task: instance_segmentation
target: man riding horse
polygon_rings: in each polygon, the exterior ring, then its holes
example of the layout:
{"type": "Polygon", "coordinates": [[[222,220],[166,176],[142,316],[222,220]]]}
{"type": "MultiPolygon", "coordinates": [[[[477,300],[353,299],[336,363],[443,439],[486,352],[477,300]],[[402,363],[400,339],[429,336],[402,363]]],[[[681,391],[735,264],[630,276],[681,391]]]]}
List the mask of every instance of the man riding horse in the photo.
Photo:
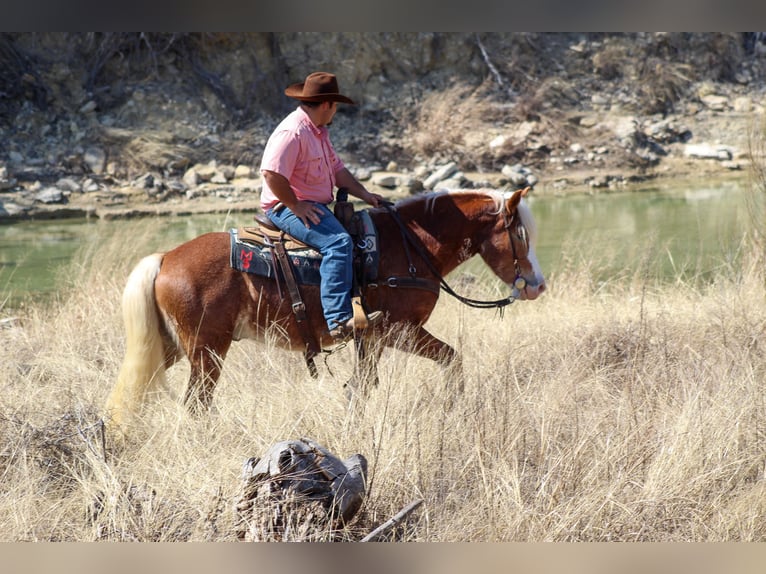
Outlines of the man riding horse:
{"type": "MultiPolygon", "coordinates": [[[[380,195],[369,192],[349,171],[337,155],[329,138],[328,128],[337,110],[337,103],[355,104],[351,99],[341,94],[335,74],[316,72],[309,75],[303,83],[294,84],[285,89],[285,95],[300,101],[300,105],[281,122],[268,139],[260,167],[264,182],[261,197],[261,207],[272,222],[286,233],[315,248],[323,256],[320,268],[320,298],[329,333],[336,339],[344,340],[353,334],[355,326],[351,300],[353,244],[350,235],[328,207],[333,200],[333,187],[346,188],[350,194],[375,207],[384,199],[380,195]]],[[[367,316],[367,326],[372,326],[381,319],[382,313],[376,310],[367,316]]]]}

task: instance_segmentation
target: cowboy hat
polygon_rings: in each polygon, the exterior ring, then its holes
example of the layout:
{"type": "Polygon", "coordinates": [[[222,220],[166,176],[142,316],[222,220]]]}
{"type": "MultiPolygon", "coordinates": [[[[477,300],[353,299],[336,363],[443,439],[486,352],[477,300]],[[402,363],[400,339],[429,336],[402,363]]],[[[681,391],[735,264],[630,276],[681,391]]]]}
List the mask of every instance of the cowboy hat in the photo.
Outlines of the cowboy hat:
{"type": "Polygon", "coordinates": [[[338,83],[335,75],[330,73],[322,72],[315,72],[306,77],[305,82],[293,84],[285,89],[285,94],[289,97],[303,101],[314,102],[335,101],[350,104],[356,104],[353,100],[339,93],[338,83]]]}

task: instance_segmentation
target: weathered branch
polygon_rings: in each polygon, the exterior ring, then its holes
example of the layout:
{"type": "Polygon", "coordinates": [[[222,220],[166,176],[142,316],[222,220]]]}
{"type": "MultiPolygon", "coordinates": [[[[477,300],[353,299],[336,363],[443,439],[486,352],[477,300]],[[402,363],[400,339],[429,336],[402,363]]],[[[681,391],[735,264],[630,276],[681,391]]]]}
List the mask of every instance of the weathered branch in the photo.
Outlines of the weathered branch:
{"type": "Polygon", "coordinates": [[[383,535],[387,533],[396,526],[402,522],[402,520],[419,507],[423,502],[422,498],[412,502],[393,517],[381,525],[376,528],[363,538],[360,542],[371,542],[379,540],[383,535]]]}
{"type": "Polygon", "coordinates": [[[489,57],[489,55],[484,46],[479,35],[477,33],[476,38],[477,44],[481,52],[484,61],[500,87],[508,92],[509,96],[513,97],[514,95],[513,91],[510,87],[506,87],[506,84],[499,71],[492,62],[489,57]]]}

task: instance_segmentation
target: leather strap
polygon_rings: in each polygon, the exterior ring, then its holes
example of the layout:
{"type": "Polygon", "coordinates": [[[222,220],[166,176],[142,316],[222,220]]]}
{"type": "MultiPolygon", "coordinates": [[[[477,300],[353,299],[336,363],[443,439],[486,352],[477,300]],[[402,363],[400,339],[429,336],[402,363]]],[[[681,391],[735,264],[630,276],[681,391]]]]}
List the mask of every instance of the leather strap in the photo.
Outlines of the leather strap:
{"type": "Polygon", "coordinates": [[[293,267],[289,260],[285,246],[283,241],[275,241],[272,246],[281,268],[292,304],[292,310],[295,315],[298,326],[306,347],[304,352],[304,356],[308,367],[312,377],[316,377],[318,373],[313,359],[321,352],[314,337],[312,336],[304,302],[303,302],[297,282],[295,278],[293,267]]]}
{"type": "Polygon", "coordinates": [[[435,281],[419,277],[401,276],[392,276],[387,278],[386,282],[382,284],[391,288],[420,289],[428,291],[438,295],[440,292],[440,285],[435,281]]]}

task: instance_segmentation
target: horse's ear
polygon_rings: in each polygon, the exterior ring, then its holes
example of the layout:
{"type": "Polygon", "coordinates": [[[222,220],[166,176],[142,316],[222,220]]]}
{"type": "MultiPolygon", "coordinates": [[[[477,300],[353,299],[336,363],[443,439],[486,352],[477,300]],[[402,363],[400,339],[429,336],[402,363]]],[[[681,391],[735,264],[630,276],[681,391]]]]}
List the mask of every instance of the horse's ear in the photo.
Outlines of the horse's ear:
{"type": "Polygon", "coordinates": [[[509,213],[513,213],[516,209],[522,198],[526,197],[531,188],[528,186],[514,192],[506,202],[506,208],[509,213]]]}

